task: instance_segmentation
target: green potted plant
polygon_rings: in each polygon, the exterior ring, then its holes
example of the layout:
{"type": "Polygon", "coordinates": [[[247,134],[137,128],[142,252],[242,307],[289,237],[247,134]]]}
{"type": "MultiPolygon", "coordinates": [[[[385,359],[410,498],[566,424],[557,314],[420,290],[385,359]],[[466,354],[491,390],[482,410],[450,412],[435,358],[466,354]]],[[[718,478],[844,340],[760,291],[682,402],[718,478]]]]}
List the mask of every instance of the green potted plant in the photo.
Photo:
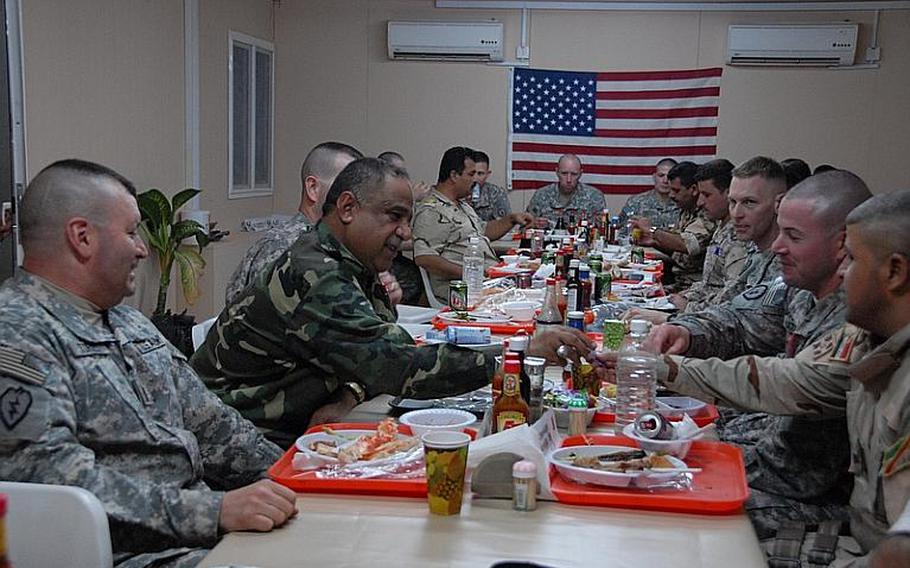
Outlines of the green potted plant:
{"type": "Polygon", "coordinates": [[[142,220],[140,231],[147,244],[155,253],[159,262],[160,276],[156,306],[151,319],[166,338],[185,353],[192,353],[191,334],[194,318],[185,314],[174,314],[166,307],[168,290],[171,281],[174,264],[178,266],[180,282],[185,299],[191,306],[200,296],[198,282],[206,263],[201,254],[202,249],[211,241],[199,222],[187,219],[176,221],[177,211],[187,202],[198,194],[201,190],[189,188],[178,192],[170,201],[159,189],[150,189],[138,195],[137,200],[142,220]],[[196,246],[182,244],[184,239],[195,237],[196,246]]]}

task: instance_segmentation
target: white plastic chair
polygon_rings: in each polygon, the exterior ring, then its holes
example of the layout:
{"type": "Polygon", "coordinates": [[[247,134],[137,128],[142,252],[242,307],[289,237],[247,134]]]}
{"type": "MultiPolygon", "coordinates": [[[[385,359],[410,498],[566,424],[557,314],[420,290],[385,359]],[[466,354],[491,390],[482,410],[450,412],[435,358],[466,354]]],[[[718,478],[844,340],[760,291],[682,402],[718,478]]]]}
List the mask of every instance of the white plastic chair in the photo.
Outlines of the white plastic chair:
{"type": "Polygon", "coordinates": [[[0,481],[0,493],[7,494],[8,502],[6,525],[8,554],[13,567],[22,568],[112,567],[113,562],[108,519],[101,503],[95,495],[82,488],[68,486],[0,481]]]}
{"type": "Polygon", "coordinates": [[[192,342],[194,351],[198,349],[202,345],[209,330],[214,324],[218,318],[213,317],[193,326],[192,331],[192,342]]]}
{"type": "Polygon", "coordinates": [[[438,300],[433,290],[428,273],[423,267],[418,267],[420,272],[426,297],[430,307],[437,309],[441,309],[447,306],[438,300]]]}

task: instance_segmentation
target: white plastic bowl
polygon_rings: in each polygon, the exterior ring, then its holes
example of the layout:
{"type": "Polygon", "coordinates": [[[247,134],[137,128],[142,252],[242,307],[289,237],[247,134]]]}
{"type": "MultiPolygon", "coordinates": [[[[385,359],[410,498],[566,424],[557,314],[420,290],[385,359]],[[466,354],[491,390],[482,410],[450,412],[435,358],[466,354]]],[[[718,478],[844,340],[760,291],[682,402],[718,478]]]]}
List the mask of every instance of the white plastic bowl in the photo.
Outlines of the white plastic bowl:
{"type": "Polygon", "coordinates": [[[622,431],[625,436],[635,441],[642,450],[654,452],[660,452],[681,458],[685,458],[691,448],[693,442],[702,437],[703,432],[699,432],[695,437],[684,439],[669,440],[647,439],[639,436],[634,432],[634,423],[625,426],[622,431]]]}
{"type": "Polygon", "coordinates": [[[539,302],[529,301],[514,301],[503,303],[499,308],[514,321],[529,321],[533,319],[537,310],[540,306],[539,302]]]}
{"type": "Polygon", "coordinates": [[[411,428],[413,435],[420,437],[424,434],[431,432],[444,431],[452,431],[459,432],[476,422],[476,417],[471,413],[463,410],[443,408],[430,408],[407,412],[399,417],[400,423],[407,425],[411,428]]]}
{"type": "Polygon", "coordinates": [[[520,255],[504,255],[500,258],[508,265],[516,265],[520,259],[520,255]]]}

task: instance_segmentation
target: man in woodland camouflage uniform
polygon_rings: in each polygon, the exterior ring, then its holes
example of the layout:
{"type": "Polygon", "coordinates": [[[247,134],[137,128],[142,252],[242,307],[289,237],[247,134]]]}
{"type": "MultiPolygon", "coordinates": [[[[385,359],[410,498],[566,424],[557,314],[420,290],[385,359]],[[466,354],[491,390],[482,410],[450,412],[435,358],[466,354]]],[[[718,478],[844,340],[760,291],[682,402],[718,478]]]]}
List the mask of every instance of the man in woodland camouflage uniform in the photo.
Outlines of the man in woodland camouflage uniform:
{"type": "MultiPolygon", "coordinates": [[[[322,207],[327,193],[337,175],[348,163],[363,156],[361,152],[349,145],[337,142],[325,142],[316,146],[308,153],[301,168],[301,182],[302,186],[301,199],[298,212],[282,226],[270,230],[249,249],[233,274],[226,290],[226,303],[231,303],[260,274],[286,250],[302,234],[310,230],[322,215],[322,207]]],[[[398,283],[386,273],[383,277],[383,283],[394,297],[398,283]]]]}
{"type": "MultiPolygon", "coordinates": [[[[281,443],[289,443],[310,425],[336,420],[365,398],[385,393],[421,398],[433,398],[466,392],[487,384],[494,370],[494,356],[502,350],[495,346],[474,350],[448,344],[415,346],[409,334],[395,323],[395,311],[376,274],[388,269],[403,240],[410,238],[410,221],[413,201],[406,173],[377,159],[367,158],[350,163],[337,177],[327,197],[322,220],[274,263],[269,273],[225,309],[192,361],[211,389],[281,443]]],[[[530,350],[555,360],[555,348],[567,341],[582,354],[593,345],[587,337],[571,329],[533,338],[530,350]]]]}
{"type": "Polygon", "coordinates": [[[667,174],[678,162],[671,158],[664,158],[658,162],[653,173],[654,187],[646,192],[629,197],[620,213],[620,226],[624,227],[632,217],[643,217],[651,220],[654,227],[666,229],[675,227],[679,219],[680,210],[670,196],[670,187],[667,174]]]}
{"type": "Polygon", "coordinates": [[[547,185],[536,190],[527,207],[527,212],[536,217],[542,217],[548,219],[554,225],[566,210],[575,210],[577,214],[585,213],[588,219],[594,219],[601,214],[606,205],[606,201],[601,190],[580,182],[582,175],[582,165],[580,159],[575,154],[567,154],[560,157],[557,164],[556,173],[558,182],[547,185]]]}
{"type": "MultiPolygon", "coordinates": [[[[845,255],[843,245],[844,223],[848,212],[871,195],[863,182],[850,172],[839,171],[809,178],[790,191],[781,202],[777,222],[781,232],[772,247],[780,259],[783,278],[752,287],[726,304],[681,317],[654,330],[651,340],[661,352],[682,353],[690,357],[718,357],[722,359],[745,355],[792,357],[844,323],[846,310],[838,267],[845,255]]],[[[812,523],[846,516],[845,504],[848,487],[849,442],[843,417],[813,418],[746,413],[727,421],[720,433],[722,440],[738,444],[744,451],[748,478],[752,494],[746,507],[761,538],[771,536],[781,520],[789,519],[812,523]]]]}
{"type": "Polygon", "coordinates": [[[264,439],[250,423],[208,391],[179,352],[165,340],[147,318],[119,301],[134,291],[135,268],[148,252],[137,232],[140,217],[132,184],[115,172],[97,164],[69,159],[44,168],[26,189],[20,210],[22,243],[25,251],[23,269],[0,287],[0,480],[81,486],[98,496],[108,517],[115,564],[119,567],[194,567],[224,532],[239,530],[269,530],[284,523],[295,511],[295,493],[265,478],[267,468],[281,455],[279,448],[264,439]]]}

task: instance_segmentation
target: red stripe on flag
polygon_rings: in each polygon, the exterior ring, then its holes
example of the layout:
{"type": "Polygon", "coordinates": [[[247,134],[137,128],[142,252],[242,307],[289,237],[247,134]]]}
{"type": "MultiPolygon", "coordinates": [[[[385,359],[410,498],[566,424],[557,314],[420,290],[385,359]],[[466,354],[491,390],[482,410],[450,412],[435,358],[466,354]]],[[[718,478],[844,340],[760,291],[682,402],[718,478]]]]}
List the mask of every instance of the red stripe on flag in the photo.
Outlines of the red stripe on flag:
{"type": "MultiPolygon", "coordinates": [[[[513,152],[524,152],[547,153],[556,156],[568,153],[572,153],[582,156],[667,156],[710,155],[716,154],[716,145],[665,146],[653,147],[605,147],[581,145],[534,143],[527,142],[514,142],[513,147],[513,152]]],[[[513,170],[518,168],[514,165],[517,161],[513,161],[513,170]]]]}
{"type": "MultiPolygon", "coordinates": [[[[637,175],[651,175],[654,171],[654,164],[642,165],[622,165],[610,164],[606,165],[596,164],[584,164],[583,169],[584,173],[589,174],[637,175]]],[[[515,160],[512,163],[512,170],[533,171],[546,171],[555,172],[555,165],[556,157],[552,163],[548,162],[515,160]]]]}
{"type": "Polygon", "coordinates": [[[722,76],[722,68],[713,68],[709,69],[701,69],[674,71],[652,71],[630,72],[603,72],[597,74],[597,81],[648,81],[671,80],[692,79],[718,77],[722,76]]]}
{"type": "Polygon", "coordinates": [[[714,117],[718,116],[718,111],[717,107],[695,107],[691,108],[646,109],[596,109],[596,118],[629,119],[650,119],[673,118],[714,117]]]}
{"type": "Polygon", "coordinates": [[[595,134],[600,137],[625,138],[660,138],[683,137],[712,137],[717,135],[717,127],[694,127],[692,128],[643,129],[599,129],[595,130],[595,134]]]}
{"type": "Polygon", "coordinates": [[[598,91],[595,97],[599,100],[648,100],[671,99],[718,96],[720,95],[720,87],[701,87],[699,88],[693,88],[666,90],[632,91],[598,91]]]}

